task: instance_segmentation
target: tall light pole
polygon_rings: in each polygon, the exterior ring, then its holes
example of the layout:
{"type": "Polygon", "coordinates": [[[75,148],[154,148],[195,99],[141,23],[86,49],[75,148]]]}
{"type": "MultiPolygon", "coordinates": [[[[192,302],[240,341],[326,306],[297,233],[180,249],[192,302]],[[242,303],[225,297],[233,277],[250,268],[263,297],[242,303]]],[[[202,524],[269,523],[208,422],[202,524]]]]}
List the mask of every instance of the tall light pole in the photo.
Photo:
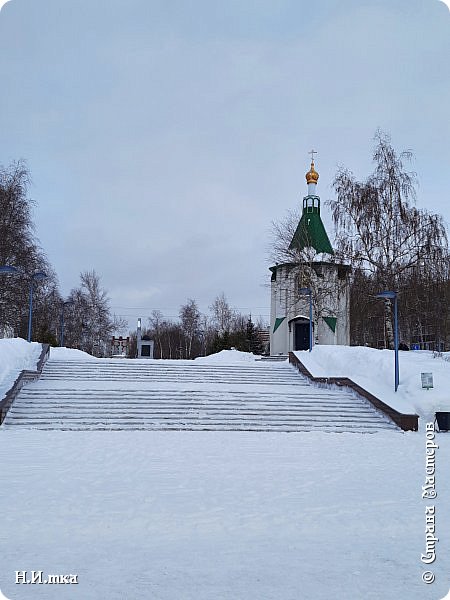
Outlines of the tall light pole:
{"type": "Polygon", "coordinates": [[[46,273],[42,272],[38,272],[31,275],[30,280],[29,303],[29,310],[28,333],[28,342],[31,342],[32,323],[33,301],[33,287],[34,281],[41,280],[45,279],[47,277],[46,273]]]}
{"type": "Polygon", "coordinates": [[[313,351],[312,350],[313,342],[313,338],[312,315],[313,314],[312,307],[312,292],[311,288],[299,288],[298,291],[299,295],[308,295],[309,297],[309,352],[313,351]]]}
{"type": "Polygon", "coordinates": [[[399,362],[398,345],[399,347],[398,338],[398,311],[397,292],[393,291],[384,291],[377,294],[376,293],[376,297],[385,300],[394,300],[394,340],[395,362],[395,391],[396,393],[398,388],[399,382],[399,362]]]}
{"type": "Polygon", "coordinates": [[[63,301],[61,304],[61,311],[60,332],[60,347],[64,347],[64,309],[68,306],[72,306],[75,304],[73,300],[66,300],[68,301],[63,301]]]}

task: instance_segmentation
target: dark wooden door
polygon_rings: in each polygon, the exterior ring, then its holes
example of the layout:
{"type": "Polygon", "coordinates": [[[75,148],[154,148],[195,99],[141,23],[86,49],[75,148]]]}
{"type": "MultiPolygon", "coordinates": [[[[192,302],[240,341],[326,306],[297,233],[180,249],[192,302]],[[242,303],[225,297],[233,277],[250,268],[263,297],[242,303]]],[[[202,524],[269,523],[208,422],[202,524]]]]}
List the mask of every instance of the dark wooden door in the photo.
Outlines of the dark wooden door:
{"type": "Polygon", "coordinates": [[[294,342],[295,350],[309,350],[309,323],[307,322],[299,323],[295,323],[295,338],[294,342]]]}

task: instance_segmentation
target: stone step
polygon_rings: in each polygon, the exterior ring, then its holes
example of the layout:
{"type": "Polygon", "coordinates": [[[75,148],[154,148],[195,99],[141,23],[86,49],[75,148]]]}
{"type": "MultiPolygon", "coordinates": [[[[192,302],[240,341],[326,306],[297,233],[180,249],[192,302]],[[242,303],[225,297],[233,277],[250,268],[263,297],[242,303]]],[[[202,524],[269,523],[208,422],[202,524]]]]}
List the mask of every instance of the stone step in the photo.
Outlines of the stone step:
{"type": "Polygon", "coordinates": [[[104,386],[97,387],[96,382],[81,381],[76,383],[46,382],[38,381],[23,388],[23,393],[33,395],[50,393],[73,394],[97,394],[106,393],[114,395],[125,393],[146,395],[158,392],[171,395],[187,394],[192,393],[211,396],[213,395],[230,394],[238,397],[252,395],[274,397],[327,398],[352,398],[359,401],[356,395],[350,391],[344,390],[339,391],[330,387],[296,386],[291,384],[283,387],[279,386],[261,385],[255,383],[242,389],[237,384],[233,382],[228,385],[199,385],[195,382],[188,382],[189,385],[183,385],[182,389],[176,385],[168,385],[164,382],[139,383],[136,388],[133,381],[124,381],[121,385],[116,382],[109,389],[104,386]]]}
{"type": "Polygon", "coordinates": [[[301,421],[305,418],[318,422],[322,420],[330,420],[334,422],[349,421],[347,420],[379,422],[377,417],[368,413],[344,412],[337,417],[332,413],[321,411],[287,412],[257,412],[253,411],[195,410],[169,410],[139,411],[131,410],[124,413],[100,410],[85,411],[81,410],[72,412],[68,410],[63,411],[41,410],[24,413],[14,412],[8,418],[10,423],[14,420],[25,420],[43,416],[67,418],[74,416],[85,421],[103,415],[107,420],[131,417],[154,417],[158,419],[182,416],[187,419],[206,417],[219,417],[225,419],[242,418],[246,419],[250,416],[261,421],[279,420],[280,418],[301,421]]]}
{"type": "Polygon", "coordinates": [[[124,418],[119,420],[97,419],[86,420],[67,417],[60,421],[43,417],[24,421],[11,420],[3,426],[7,429],[17,427],[29,429],[45,429],[64,430],[76,429],[80,430],[103,429],[115,429],[119,430],[132,429],[165,430],[169,429],[178,430],[225,430],[248,431],[275,431],[279,430],[292,432],[321,430],[330,431],[355,431],[362,432],[366,431],[395,430],[395,426],[383,426],[376,422],[367,422],[362,421],[356,422],[352,420],[336,422],[330,420],[326,422],[306,420],[291,422],[283,420],[268,421],[228,419],[224,420],[203,419],[183,420],[170,419],[162,420],[124,418]]]}
{"type": "Polygon", "coordinates": [[[91,366],[90,362],[87,367],[70,363],[65,365],[59,365],[52,363],[47,363],[43,370],[43,374],[55,372],[67,371],[82,372],[119,372],[124,373],[128,372],[141,373],[196,373],[219,374],[217,373],[252,374],[262,376],[271,376],[277,374],[285,376],[289,374],[295,375],[295,370],[287,364],[270,365],[265,363],[258,366],[241,368],[229,367],[217,367],[213,368],[180,366],[179,368],[173,367],[159,366],[128,366],[122,362],[102,365],[95,364],[91,366]]]}
{"type": "Polygon", "coordinates": [[[348,403],[337,405],[336,403],[288,402],[263,402],[256,400],[246,400],[233,402],[225,400],[221,401],[209,400],[211,401],[201,402],[197,399],[192,401],[186,400],[170,400],[162,398],[141,401],[141,402],[121,400],[113,403],[106,398],[98,400],[90,400],[83,399],[79,401],[70,401],[66,398],[56,397],[46,402],[37,400],[30,402],[22,401],[14,406],[11,410],[13,411],[25,409],[30,411],[39,406],[51,408],[55,407],[70,408],[74,406],[90,408],[98,407],[103,409],[108,408],[120,410],[129,408],[154,409],[161,407],[169,406],[175,408],[181,406],[196,408],[194,407],[239,408],[254,408],[261,411],[272,409],[281,410],[286,408],[302,410],[319,409],[335,412],[337,407],[343,410],[357,410],[361,412],[373,412],[372,408],[368,406],[361,406],[356,403],[348,403]]]}
{"type": "MultiPolygon", "coordinates": [[[[117,376],[105,374],[98,376],[88,376],[80,377],[76,375],[63,375],[59,376],[42,378],[41,381],[72,381],[95,382],[93,381],[104,382],[110,381],[119,382],[132,381],[137,383],[158,382],[179,382],[179,377],[156,378],[148,377],[147,378],[141,377],[126,378],[122,376],[117,376]]],[[[292,382],[282,380],[278,381],[276,379],[266,380],[260,378],[251,380],[241,378],[201,377],[186,376],[183,381],[191,383],[239,384],[240,385],[256,385],[275,384],[281,386],[285,386],[292,385],[292,382]]],[[[310,384],[299,383],[299,387],[306,387],[310,384]]]]}
{"type": "Polygon", "coordinates": [[[102,359],[83,362],[48,361],[40,380],[22,389],[4,423],[4,428],[20,428],[70,430],[143,430],[279,431],[290,432],[296,431],[373,432],[383,429],[397,430],[396,425],[366,402],[348,391],[314,386],[286,362],[257,361],[240,365],[206,365],[189,361],[143,361],[102,359]]]}
{"type": "Polygon", "coordinates": [[[298,394],[294,395],[289,394],[283,395],[249,393],[245,394],[226,391],[218,393],[200,393],[194,390],[177,393],[176,391],[158,390],[139,391],[133,390],[115,390],[110,392],[81,390],[71,391],[47,390],[28,390],[21,395],[20,400],[13,406],[25,405],[30,406],[40,403],[48,405],[54,402],[66,402],[70,404],[83,402],[91,405],[98,403],[114,406],[134,403],[142,405],[158,403],[185,403],[191,405],[196,403],[201,404],[234,404],[240,406],[246,404],[254,404],[258,406],[283,406],[283,405],[304,407],[313,406],[327,406],[332,408],[353,406],[362,409],[374,410],[370,404],[351,396],[345,396],[338,398],[325,394],[318,396],[302,395],[298,394]]]}
{"type": "Polygon", "coordinates": [[[87,414],[101,413],[110,414],[116,413],[121,415],[125,410],[127,414],[134,413],[163,414],[169,414],[177,412],[195,413],[199,414],[213,412],[227,414],[253,414],[263,416],[285,414],[301,416],[306,415],[332,415],[336,419],[350,415],[378,418],[378,415],[368,408],[364,409],[355,406],[342,408],[336,417],[335,407],[329,408],[320,406],[298,407],[287,406],[283,407],[277,406],[273,407],[226,405],[197,405],[165,403],[167,404],[137,406],[129,405],[113,406],[109,404],[73,404],[63,405],[51,405],[47,404],[29,405],[21,405],[12,409],[10,414],[11,418],[21,414],[32,414],[37,412],[58,413],[68,413],[75,410],[80,415],[83,411],[87,414]]]}

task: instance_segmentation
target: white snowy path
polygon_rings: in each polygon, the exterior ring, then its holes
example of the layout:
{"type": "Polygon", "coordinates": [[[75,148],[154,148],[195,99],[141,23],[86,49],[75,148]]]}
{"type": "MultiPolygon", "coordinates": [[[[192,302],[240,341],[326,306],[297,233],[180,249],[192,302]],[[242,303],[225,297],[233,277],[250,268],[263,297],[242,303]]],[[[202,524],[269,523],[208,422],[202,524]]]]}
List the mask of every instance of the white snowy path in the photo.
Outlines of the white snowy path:
{"type": "Polygon", "coordinates": [[[450,434],[438,434],[436,519],[437,529],[437,561],[432,566],[437,582],[428,586],[420,580],[424,566],[419,559],[425,548],[425,504],[421,497],[425,466],[425,436],[421,433],[382,432],[374,434],[207,432],[77,432],[2,430],[0,434],[0,561],[0,589],[9,599],[156,600],[441,600],[450,588],[450,434]],[[46,573],[79,574],[79,586],[14,585],[15,570],[42,570],[46,573]]]}

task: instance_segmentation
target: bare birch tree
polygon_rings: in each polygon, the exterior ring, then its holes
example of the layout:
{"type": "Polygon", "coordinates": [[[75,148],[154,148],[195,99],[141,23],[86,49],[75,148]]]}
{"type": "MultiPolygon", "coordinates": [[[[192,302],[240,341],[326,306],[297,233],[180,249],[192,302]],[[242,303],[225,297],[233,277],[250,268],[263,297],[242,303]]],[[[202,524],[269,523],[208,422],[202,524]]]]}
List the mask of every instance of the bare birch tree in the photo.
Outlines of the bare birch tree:
{"type": "Polygon", "coordinates": [[[192,349],[193,343],[200,329],[200,322],[201,314],[194,299],[189,299],[186,304],[180,308],[180,314],[181,328],[184,335],[184,357],[189,359],[192,358],[192,349]]]}
{"type": "Polygon", "coordinates": [[[71,291],[69,298],[73,303],[66,311],[65,341],[67,346],[77,348],[97,356],[105,356],[109,355],[110,346],[112,335],[124,331],[127,323],[111,314],[108,295],[106,291],[101,285],[100,276],[93,270],[80,273],[81,286],[71,291]]]}
{"type": "Polygon", "coordinates": [[[12,335],[27,336],[29,290],[31,275],[42,270],[47,274],[47,279],[34,282],[33,288],[34,292],[33,330],[33,339],[54,343],[56,339],[57,315],[54,304],[59,302],[59,293],[57,287],[57,278],[35,236],[32,215],[33,202],[28,193],[31,178],[24,161],[19,161],[6,168],[0,167],[0,266],[10,266],[17,269],[16,274],[0,274],[0,335],[12,335]]]}
{"type": "MultiPolygon", "coordinates": [[[[397,153],[392,146],[389,135],[377,130],[373,158],[375,170],[365,181],[359,182],[350,171],[344,168],[339,170],[333,182],[336,198],[329,201],[336,230],[337,253],[340,258],[349,261],[357,269],[365,273],[378,284],[381,289],[399,291],[405,275],[425,263],[436,265],[445,260],[448,244],[445,225],[441,216],[413,207],[416,195],[416,174],[405,170],[405,162],[412,159],[411,151],[397,153]]],[[[389,346],[394,347],[391,301],[385,300],[385,324],[389,346]]]]}
{"type": "Polygon", "coordinates": [[[229,332],[231,328],[234,312],[230,307],[224,292],[223,292],[215,298],[211,306],[209,307],[212,314],[212,318],[213,324],[220,336],[227,331],[229,332]]]}

